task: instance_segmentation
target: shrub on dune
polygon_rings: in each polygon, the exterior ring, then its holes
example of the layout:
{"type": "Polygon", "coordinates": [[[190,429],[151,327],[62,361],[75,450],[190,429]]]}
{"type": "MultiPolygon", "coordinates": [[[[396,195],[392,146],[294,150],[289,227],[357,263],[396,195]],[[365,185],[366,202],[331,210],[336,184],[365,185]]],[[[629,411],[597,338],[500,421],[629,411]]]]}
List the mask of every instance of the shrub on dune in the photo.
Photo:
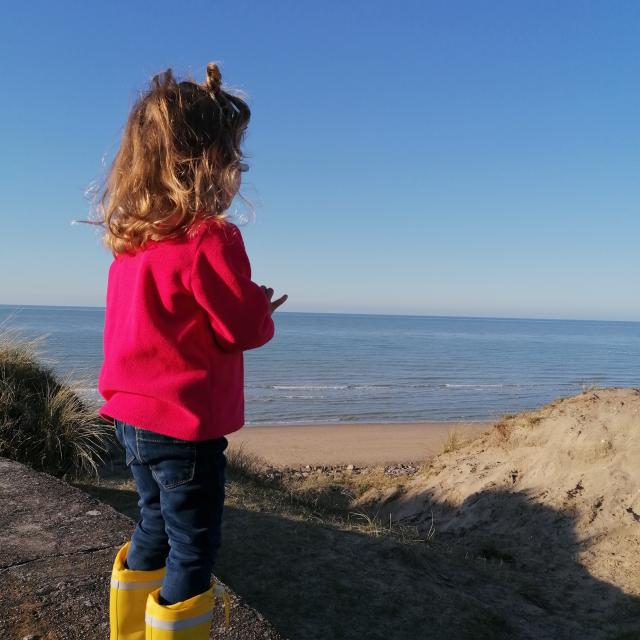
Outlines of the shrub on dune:
{"type": "Polygon", "coordinates": [[[100,418],[75,392],[76,384],[67,376],[59,378],[38,360],[37,346],[41,339],[20,340],[15,333],[4,330],[0,334],[0,455],[28,465],[33,468],[59,477],[76,478],[93,473],[97,474],[97,465],[108,450],[111,430],[100,418]]]}

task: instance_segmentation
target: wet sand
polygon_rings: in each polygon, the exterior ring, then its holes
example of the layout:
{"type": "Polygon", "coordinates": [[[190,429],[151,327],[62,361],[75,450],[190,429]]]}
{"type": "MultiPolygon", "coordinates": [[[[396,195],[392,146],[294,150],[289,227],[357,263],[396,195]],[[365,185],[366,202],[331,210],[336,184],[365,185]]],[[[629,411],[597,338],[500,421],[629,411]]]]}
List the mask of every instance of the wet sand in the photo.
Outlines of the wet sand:
{"type": "Polygon", "coordinates": [[[229,448],[239,448],[243,442],[243,449],[261,456],[274,465],[350,464],[359,465],[388,464],[424,461],[441,451],[451,432],[455,432],[461,439],[472,439],[488,429],[492,423],[486,422],[424,422],[418,423],[290,425],[264,425],[256,426],[246,425],[239,430],[226,436],[229,441],[229,448]]]}

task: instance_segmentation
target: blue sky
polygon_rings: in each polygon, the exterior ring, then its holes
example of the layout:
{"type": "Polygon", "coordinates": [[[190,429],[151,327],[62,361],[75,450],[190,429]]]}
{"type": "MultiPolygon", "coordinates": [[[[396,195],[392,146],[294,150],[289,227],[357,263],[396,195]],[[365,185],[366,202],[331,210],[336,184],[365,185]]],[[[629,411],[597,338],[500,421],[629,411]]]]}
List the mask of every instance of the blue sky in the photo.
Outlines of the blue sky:
{"type": "Polygon", "coordinates": [[[110,254],[100,246],[96,228],[69,223],[88,214],[84,190],[104,174],[103,158],[112,158],[129,106],[150,77],[166,67],[202,78],[207,61],[220,60],[224,83],[247,92],[253,115],[245,147],[251,165],[242,190],[256,205],[256,221],[242,227],[256,280],[290,296],[283,310],[306,311],[628,319],[640,320],[640,3],[633,1],[470,1],[462,2],[170,2],[4,3],[0,17],[0,48],[4,63],[0,123],[3,145],[0,179],[0,304],[103,305],[110,254]]]}

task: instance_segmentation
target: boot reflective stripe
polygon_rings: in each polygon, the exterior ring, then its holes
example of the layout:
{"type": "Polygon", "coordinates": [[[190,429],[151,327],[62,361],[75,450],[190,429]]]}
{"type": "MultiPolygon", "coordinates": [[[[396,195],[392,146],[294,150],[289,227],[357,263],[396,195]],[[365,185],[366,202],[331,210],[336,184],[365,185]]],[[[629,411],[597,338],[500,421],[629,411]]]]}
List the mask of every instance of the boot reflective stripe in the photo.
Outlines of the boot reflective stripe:
{"type": "Polygon", "coordinates": [[[139,582],[122,581],[112,577],[111,582],[111,587],[122,590],[133,590],[144,589],[151,590],[162,585],[162,579],[155,580],[151,581],[139,582]]]}
{"type": "Polygon", "coordinates": [[[187,628],[210,621],[213,614],[213,608],[207,612],[207,613],[184,620],[170,621],[161,620],[148,613],[145,614],[145,620],[146,624],[157,629],[168,630],[179,630],[187,628]]]}

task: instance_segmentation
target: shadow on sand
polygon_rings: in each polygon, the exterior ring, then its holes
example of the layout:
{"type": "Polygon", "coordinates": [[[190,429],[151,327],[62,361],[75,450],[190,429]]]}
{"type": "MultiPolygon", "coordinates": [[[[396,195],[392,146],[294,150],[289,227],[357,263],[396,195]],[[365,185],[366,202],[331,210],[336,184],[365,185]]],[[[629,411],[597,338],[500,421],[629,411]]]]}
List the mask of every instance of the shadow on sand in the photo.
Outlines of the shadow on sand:
{"type": "MultiPolygon", "coordinates": [[[[214,573],[261,613],[285,636],[292,640],[385,638],[423,639],[597,639],[626,640],[640,637],[640,600],[590,575],[579,561],[580,546],[575,539],[572,517],[535,503],[522,493],[487,491],[471,496],[462,508],[453,509],[441,504],[429,504],[429,527],[433,510],[436,533],[431,543],[403,542],[389,536],[375,537],[311,521],[304,521],[225,505],[222,545],[214,573]]],[[[133,491],[98,489],[90,492],[136,520],[137,516],[136,495],[133,491]]],[[[428,523],[416,522],[419,529],[428,523]]]]}

